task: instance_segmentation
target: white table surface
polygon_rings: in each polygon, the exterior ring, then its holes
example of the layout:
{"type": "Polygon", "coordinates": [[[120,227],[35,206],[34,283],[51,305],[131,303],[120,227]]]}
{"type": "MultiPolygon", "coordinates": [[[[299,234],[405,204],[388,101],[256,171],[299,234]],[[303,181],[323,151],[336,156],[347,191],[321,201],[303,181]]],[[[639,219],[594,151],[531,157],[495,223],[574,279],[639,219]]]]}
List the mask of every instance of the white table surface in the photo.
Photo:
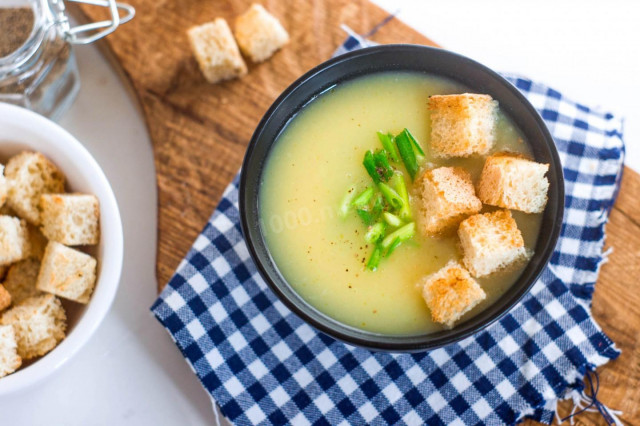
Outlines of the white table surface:
{"type": "MultiPolygon", "coordinates": [[[[77,52],[83,87],[75,104],[60,123],[84,143],[102,166],[113,187],[120,206],[125,232],[125,259],[121,285],[113,308],[96,334],[84,349],[44,383],[24,393],[4,398],[0,401],[0,425],[187,425],[216,424],[211,402],[167,333],[151,315],[148,309],[155,299],[156,186],[152,152],[144,123],[134,101],[120,79],[94,47],[80,47],[77,52]]],[[[526,1],[518,6],[507,0],[486,2],[460,1],[374,0],[391,12],[401,8],[400,18],[448,48],[476,59],[497,70],[518,72],[549,84],[575,99],[591,106],[602,105],[608,110],[626,117],[627,165],[640,172],[640,124],[636,119],[640,114],[640,57],[637,53],[640,37],[637,22],[640,6],[622,1],[597,2],[577,1],[526,1]]]]}

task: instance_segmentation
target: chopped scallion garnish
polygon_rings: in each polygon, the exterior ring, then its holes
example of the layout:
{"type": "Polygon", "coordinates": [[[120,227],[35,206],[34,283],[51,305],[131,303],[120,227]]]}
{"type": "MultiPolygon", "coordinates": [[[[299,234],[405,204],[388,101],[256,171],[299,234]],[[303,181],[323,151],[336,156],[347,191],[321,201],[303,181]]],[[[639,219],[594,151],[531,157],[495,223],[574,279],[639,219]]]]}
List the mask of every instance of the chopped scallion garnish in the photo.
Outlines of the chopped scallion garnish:
{"type": "Polygon", "coordinates": [[[393,170],[389,164],[388,155],[386,150],[382,149],[383,150],[377,150],[374,154],[374,159],[376,167],[376,170],[380,176],[382,180],[388,180],[393,174],[393,170]]]}
{"type": "Polygon", "coordinates": [[[412,180],[414,179],[419,169],[416,157],[412,143],[409,138],[407,132],[404,131],[395,137],[396,144],[401,157],[406,168],[412,180]]]}
{"type": "Polygon", "coordinates": [[[383,147],[388,153],[391,160],[397,163],[401,160],[394,144],[393,135],[389,133],[388,134],[384,134],[380,132],[377,132],[378,137],[383,147]]]}
{"type": "Polygon", "coordinates": [[[382,242],[381,245],[383,249],[388,249],[394,242],[397,237],[401,242],[407,240],[411,238],[415,235],[415,224],[416,223],[412,222],[408,224],[403,226],[385,237],[382,242]]]}
{"type": "Polygon", "coordinates": [[[376,184],[380,182],[380,177],[377,170],[373,154],[371,151],[367,151],[363,160],[363,164],[368,173],[376,184]]]}
{"type": "Polygon", "coordinates": [[[399,238],[396,238],[391,244],[384,254],[384,257],[386,257],[390,256],[393,252],[402,242],[403,241],[399,238]]]}
{"type": "Polygon", "coordinates": [[[379,222],[370,227],[370,228],[367,232],[364,237],[367,243],[375,243],[383,238],[386,227],[383,222],[379,222]]]}
{"type": "Polygon", "coordinates": [[[404,203],[398,214],[402,220],[408,221],[412,219],[412,214],[410,206],[410,202],[407,188],[404,179],[403,174],[397,171],[391,179],[390,179],[389,183],[402,199],[404,203]]]}
{"type": "Polygon", "coordinates": [[[375,271],[379,265],[382,256],[382,252],[383,250],[380,245],[376,245],[367,264],[367,266],[370,270],[375,271]]]}
{"type": "Polygon", "coordinates": [[[374,190],[371,186],[362,192],[352,201],[352,205],[357,208],[361,208],[366,206],[374,195],[374,190]]]}
{"type": "Polygon", "coordinates": [[[398,210],[401,209],[404,203],[402,199],[395,190],[386,184],[381,182],[379,185],[379,188],[382,194],[394,210],[398,210]]]}
{"type": "Polygon", "coordinates": [[[343,198],[340,205],[339,210],[339,216],[344,219],[348,214],[351,209],[351,205],[352,201],[356,195],[354,186],[351,186],[346,193],[343,198]]]}
{"type": "Polygon", "coordinates": [[[356,194],[356,186],[351,186],[341,202],[338,215],[345,218],[353,209],[367,228],[364,239],[367,244],[366,248],[374,246],[365,268],[375,271],[379,266],[382,257],[389,257],[396,248],[405,242],[410,243],[416,232],[416,226],[412,219],[410,200],[404,173],[399,168],[400,162],[404,165],[411,180],[415,179],[425,155],[423,149],[406,127],[397,137],[390,133],[377,132],[377,135],[382,145],[382,149],[366,151],[362,164],[373,181],[373,185],[356,194]]]}
{"type": "Polygon", "coordinates": [[[383,212],[385,207],[385,200],[382,194],[378,194],[373,204],[373,206],[371,210],[372,217],[376,220],[378,219],[383,212]]]}
{"type": "Polygon", "coordinates": [[[357,209],[357,213],[358,215],[366,226],[370,226],[373,222],[373,218],[370,212],[366,210],[362,209],[357,209]]]}
{"type": "Polygon", "coordinates": [[[397,216],[389,212],[383,212],[383,217],[386,223],[391,226],[396,228],[402,225],[402,220],[397,216]]]}
{"type": "Polygon", "coordinates": [[[406,127],[403,131],[407,136],[411,142],[413,147],[414,148],[416,152],[416,156],[420,155],[424,158],[425,154],[422,148],[415,138],[407,128],[406,127]]]}

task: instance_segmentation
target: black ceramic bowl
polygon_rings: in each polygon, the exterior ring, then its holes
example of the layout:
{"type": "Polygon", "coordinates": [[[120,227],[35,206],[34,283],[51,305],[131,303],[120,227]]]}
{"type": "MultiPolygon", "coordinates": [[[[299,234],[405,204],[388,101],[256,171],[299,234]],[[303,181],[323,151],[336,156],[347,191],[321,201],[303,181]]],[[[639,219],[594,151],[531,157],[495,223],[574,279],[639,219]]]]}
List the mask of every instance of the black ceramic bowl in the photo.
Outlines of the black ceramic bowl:
{"type": "Polygon", "coordinates": [[[564,201],[564,185],[561,164],[553,140],[540,116],[518,90],[495,72],[480,64],[467,58],[445,50],[415,45],[384,45],[351,52],[330,60],[309,71],[286,89],[265,114],[254,133],[246,154],[242,169],[239,197],[242,230],[250,252],[263,278],[286,306],[315,328],[335,338],[351,344],[371,349],[402,352],[428,350],[459,341],[485,328],[509,311],[529,290],[549,261],[561,229],[564,201]],[[320,312],[302,299],[283,277],[270,254],[261,230],[259,218],[259,191],[265,162],[274,143],[287,124],[308,102],[328,88],[353,78],[382,71],[414,71],[434,74],[458,81],[477,93],[489,94],[498,101],[501,108],[523,132],[530,144],[537,161],[551,164],[547,175],[550,182],[549,200],[543,215],[541,230],[535,249],[535,254],[520,277],[503,296],[481,313],[452,329],[426,335],[400,336],[378,334],[361,330],[341,323],[320,312]]]}

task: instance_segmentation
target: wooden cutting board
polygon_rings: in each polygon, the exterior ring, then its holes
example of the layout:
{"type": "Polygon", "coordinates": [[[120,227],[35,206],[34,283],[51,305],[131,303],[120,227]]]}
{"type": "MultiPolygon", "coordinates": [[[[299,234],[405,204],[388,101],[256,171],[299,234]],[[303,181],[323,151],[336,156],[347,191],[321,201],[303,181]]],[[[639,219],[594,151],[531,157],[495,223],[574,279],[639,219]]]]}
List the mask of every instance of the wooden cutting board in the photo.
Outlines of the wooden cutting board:
{"type": "MultiPolygon", "coordinates": [[[[261,3],[280,19],[291,35],[291,43],[267,62],[257,65],[249,64],[249,74],[240,80],[214,85],[205,83],[190,52],[185,32],[190,26],[207,22],[220,15],[232,23],[234,17],[245,11],[251,1],[195,0],[126,0],[137,9],[137,17],[108,37],[103,45],[134,89],[142,107],[154,148],[159,195],[159,216],[157,268],[158,290],[165,285],[212,213],[223,191],[238,171],[249,139],[260,118],[279,93],[304,72],[328,58],[346,37],[339,24],[345,23],[357,32],[366,33],[388,14],[365,0],[266,0],[261,3]]],[[[599,370],[601,379],[600,399],[609,406],[623,410],[625,422],[640,424],[640,348],[636,342],[640,329],[640,176],[626,168],[621,191],[607,228],[607,245],[615,248],[609,261],[602,269],[593,304],[594,315],[605,330],[623,351],[622,357],[599,370]]],[[[397,20],[392,20],[372,38],[379,43],[411,43],[436,45],[431,41],[397,20]]],[[[83,5],[79,13],[90,20],[105,19],[104,10],[83,5]]],[[[584,424],[601,424],[602,420],[594,414],[584,414],[578,420],[584,424]]],[[[570,411],[570,403],[561,403],[561,415],[570,411]]]]}

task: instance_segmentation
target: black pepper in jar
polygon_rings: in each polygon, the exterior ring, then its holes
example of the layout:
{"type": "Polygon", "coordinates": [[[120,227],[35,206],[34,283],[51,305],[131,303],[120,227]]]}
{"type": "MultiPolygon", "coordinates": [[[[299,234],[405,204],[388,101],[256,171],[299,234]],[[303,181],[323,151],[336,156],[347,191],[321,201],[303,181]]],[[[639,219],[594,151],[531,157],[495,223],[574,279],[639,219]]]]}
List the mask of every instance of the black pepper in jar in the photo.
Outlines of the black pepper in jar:
{"type": "Polygon", "coordinates": [[[65,39],[64,26],[52,25],[42,19],[42,12],[38,2],[34,0],[24,1],[32,3],[33,7],[0,8],[0,101],[7,102],[28,108],[49,117],[57,117],[69,105],[79,88],[77,68],[70,43],[65,39]]]}
{"type": "Polygon", "coordinates": [[[79,90],[79,76],[72,45],[91,43],[114,31],[117,26],[132,19],[135,13],[134,7],[111,0],[107,2],[97,2],[93,0],[73,0],[77,2],[104,6],[110,10],[111,20],[71,27],[62,0],[0,0],[0,102],[6,102],[27,108],[53,119],[57,119],[68,109],[79,90]],[[126,12],[124,16],[117,17],[118,9],[126,12]]]}
{"type": "Polygon", "coordinates": [[[29,37],[34,25],[34,15],[32,9],[27,7],[20,7],[18,8],[0,8],[0,57],[7,56],[15,51],[23,45],[29,37]]]}

